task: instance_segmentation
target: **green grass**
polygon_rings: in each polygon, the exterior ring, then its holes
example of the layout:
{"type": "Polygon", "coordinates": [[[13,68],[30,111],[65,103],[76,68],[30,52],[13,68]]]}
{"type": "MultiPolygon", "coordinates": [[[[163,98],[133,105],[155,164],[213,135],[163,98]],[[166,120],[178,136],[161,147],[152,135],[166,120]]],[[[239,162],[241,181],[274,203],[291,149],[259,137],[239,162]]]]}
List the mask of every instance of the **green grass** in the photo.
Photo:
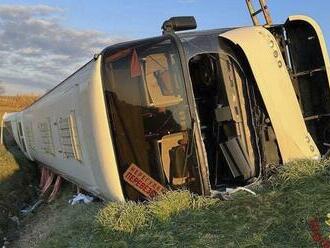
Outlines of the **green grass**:
{"type": "Polygon", "coordinates": [[[222,201],[193,195],[186,191],[170,192],[149,203],[110,203],[106,204],[94,203],[90,205],[70,206],[66,203],[68,195],[63,195],[61,199],[51,206],[61,205],[56,216],[56,226],[49,226],[48,235],[37,242],[37,246],[42,247],[319,247],[312,241],[307,222],[309,218],[316,217],[320,219],[324,235],[330,235],[330,229],[324,223],[326,216],[330,211],[330,173],[329,162],[297,161],[282,167],[276,176],[271,178],[264,186],[258,188],[256,196],[243,192],[235,194],[233,201],[222,201]]]}

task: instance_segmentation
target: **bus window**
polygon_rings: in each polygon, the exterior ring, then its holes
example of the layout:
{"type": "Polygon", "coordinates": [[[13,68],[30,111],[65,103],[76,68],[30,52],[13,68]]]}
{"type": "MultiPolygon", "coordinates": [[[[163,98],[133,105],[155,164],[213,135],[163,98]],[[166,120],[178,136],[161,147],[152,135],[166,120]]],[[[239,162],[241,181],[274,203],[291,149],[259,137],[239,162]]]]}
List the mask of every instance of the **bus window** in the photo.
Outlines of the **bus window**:
{"type": "Polygon", "coordinates": [[[164,107],[179,104],[182,100],[181,95],[175,95],[174,87],[174,83],[172,79],[170,74],[168,61],[165,54],[161,53],[162,54],[154,54],[146,56],[144,60],[144,71],[145,79],[149,95],[151,99],[150,106],[160,107],[164,107]]]}

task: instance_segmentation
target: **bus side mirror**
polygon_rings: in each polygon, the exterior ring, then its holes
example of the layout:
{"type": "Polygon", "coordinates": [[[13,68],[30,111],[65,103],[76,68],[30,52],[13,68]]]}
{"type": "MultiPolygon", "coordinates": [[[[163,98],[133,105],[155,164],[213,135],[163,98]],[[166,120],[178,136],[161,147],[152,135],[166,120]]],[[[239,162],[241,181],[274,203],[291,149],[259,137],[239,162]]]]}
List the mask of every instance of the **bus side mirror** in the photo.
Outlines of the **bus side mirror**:
{"type": "Polygon", "coordinates": [[[164,22],[162,26],[162,28],[163,32],[167,32],[180,31],[196,29],[197,28],[197,24],[195,19],[194,16],[179,16],[177,17],[172,17],[164,22]]]}

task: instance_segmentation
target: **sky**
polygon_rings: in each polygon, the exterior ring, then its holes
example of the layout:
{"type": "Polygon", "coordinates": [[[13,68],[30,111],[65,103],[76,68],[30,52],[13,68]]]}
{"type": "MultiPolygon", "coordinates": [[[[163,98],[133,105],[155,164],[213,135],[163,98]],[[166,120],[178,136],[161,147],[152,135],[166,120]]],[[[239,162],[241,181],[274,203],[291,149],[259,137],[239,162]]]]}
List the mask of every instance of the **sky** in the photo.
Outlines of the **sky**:
{"type": "MultiPolygon", "coordinates": [[[[0,94],[11,94],[34,93],[41,94],[52,88],[63,80],[88,61],[95,53],[99,52],[106,46],[122,41],[160,35],[162,22],[172,16],[187,15],[192,15],[196,18],[199,30],[226,27],[248,26],[252,24],[244,0],[130,0],[96,0],[90,1],[84,0],[76,1],[72,0],[42,1],[31,0],[19,1],[12,1],[0,0],[0,94]]],[[[323,30],[329,48],[330,46],[330,0],[267,0],[274,23],[282,23],[291,15],[302,14],[311,16],[318,22],[323,30]]]]}

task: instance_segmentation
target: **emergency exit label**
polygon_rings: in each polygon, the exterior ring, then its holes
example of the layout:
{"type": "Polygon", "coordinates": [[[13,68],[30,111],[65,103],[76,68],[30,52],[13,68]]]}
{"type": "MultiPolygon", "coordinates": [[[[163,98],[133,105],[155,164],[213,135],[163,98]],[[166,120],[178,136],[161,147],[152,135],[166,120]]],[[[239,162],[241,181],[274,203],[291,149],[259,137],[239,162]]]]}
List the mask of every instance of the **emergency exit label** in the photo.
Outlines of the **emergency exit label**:
{"type": "Polygon", "coordinates": [[[167,190],[159,183],[147,174],[136,165],[132,163],[126,171],[123,176],[124,176],[124,180],[141,193],[145,196],[150,199],[154,197],[163,191],[167,190]]]}

